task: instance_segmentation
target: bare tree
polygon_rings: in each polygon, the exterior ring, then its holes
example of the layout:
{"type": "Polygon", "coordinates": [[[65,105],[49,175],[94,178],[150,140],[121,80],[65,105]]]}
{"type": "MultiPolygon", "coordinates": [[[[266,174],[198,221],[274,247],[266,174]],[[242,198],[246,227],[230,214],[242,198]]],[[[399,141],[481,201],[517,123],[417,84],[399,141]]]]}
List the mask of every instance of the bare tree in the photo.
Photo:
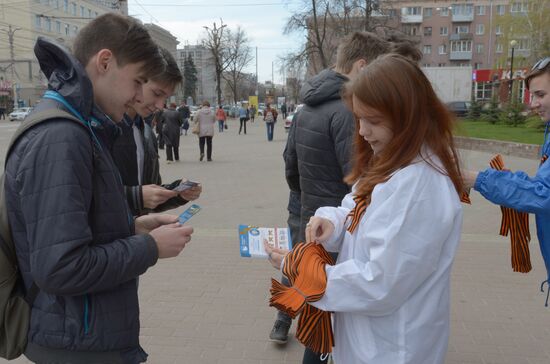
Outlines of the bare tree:
{"type": "Polygon", "coordinates": [[[229,61],[227,69],[222,75],[230,88],[233,98],[234,103],[238,103],[240,94],[239,92],[239,83],[248,76],[242,70],[249,65],[253,58],[251,49],[249,45],[249,41],[245,31],[240,26],[233,32],[227,30],[228,51],[229,61]]]}
{"type": "Polygon", "coordinates": [[[210,51],[213,57],[215,65],[216,87],[218,105],[221,104],[222,95],[221,82],[223,72],[228,68],[232,61],[232,55],[228,46],[228,36],[229,32],[226,24],[224,24],[222,19],[220,19],[220,26],[217,26],[216,22],[214,22],[212,27],[204,26],[207,35],[202,40],[203,46],[210,51]]]}

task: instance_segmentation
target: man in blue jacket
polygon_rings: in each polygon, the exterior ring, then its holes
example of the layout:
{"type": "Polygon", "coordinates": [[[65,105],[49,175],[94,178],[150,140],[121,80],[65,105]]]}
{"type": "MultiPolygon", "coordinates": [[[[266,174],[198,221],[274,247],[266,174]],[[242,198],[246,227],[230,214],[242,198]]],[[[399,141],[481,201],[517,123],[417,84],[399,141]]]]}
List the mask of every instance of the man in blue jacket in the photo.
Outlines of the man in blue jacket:
{"type": "MultiPolygon", "coordinates": [[[[505,170],[501,171],[490,168],[480,172],[475,171],[464,171],[464,177],[465,187],[472,187],[493,203],[525,212],[535,214],[539,242],[541,251],[547,270],[547,278],[543,284],[549,282],[550,276],[550,164],[547,160],[550,153],[550,141],[548,137],[548,131],[550,124],[550,57],[546,57],[536,63],[525,79],[525,83],[531,94],[531,109],[537,113],[546,124],[544,140],[541,150],[541,160],[539,168],[535,176],[531,177],[522,171],[513,172],[505,170]]],[[[546,300],[548,306],[548,298],[549,290],[546,300]]]]}
{"type": "Polygon", "coordinates": [[[157,47],[143,26],[132,18],[110,13],[96,18],[80,31],[73,44],[74,55],[58,45],[42,38],[37,39],[35,50],[41,69],[49,81],[48,90],[34,112],[58,108],[70,113],[82,121],[82,125],[64,118],[52,119],[34,126],[19,138],[6,161],[5,196],[18,262],[26,290],[36,286],[39,291],[32,305],[31,318],[25,355],[34,363],[141,363],[148,357],[139,344],[138,277],[161,258],[175,257],[191,239],[192,228],[180,226],[172,215],[143,216],[134,220],[127,206],[120,177],[110,151],[119,130],[113,120],[120,121],[127,107],[143,98],[142,84],[157,73],[164,71],[165,63],[157,47]]]}

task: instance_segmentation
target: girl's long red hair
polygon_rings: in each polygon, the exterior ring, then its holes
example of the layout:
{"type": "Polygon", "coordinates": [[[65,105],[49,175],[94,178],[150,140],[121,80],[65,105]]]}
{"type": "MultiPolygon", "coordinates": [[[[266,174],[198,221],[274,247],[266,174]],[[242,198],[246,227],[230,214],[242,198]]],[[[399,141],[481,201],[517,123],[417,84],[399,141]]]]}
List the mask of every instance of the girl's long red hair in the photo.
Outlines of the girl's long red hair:
{"type": "Polygon", "coordinates": [[[357,182],[356,195],[365,197],[369,203],[374,186],[389,179],[392,173],[408,165],[419,155],[441,173],[449,176],[459,194],[463,191],[463,184],[452,134],[454,119],[444,104],[438,99],[428,79],[416,64],[404,57],[394,54],[389,54],[376,59],[364,68],[356,79],[348,83],[344,90],[344,98],[349,107],[353,107],[353,96],[366,106],[374,109],[389,119],[394,136],[381,152],[374,155],[370,146],[359,133],[359,120],[356,116],[355,140],[352,170],[344,180],[351,185],[357,182]],[[428,156],[421,153],[424,145],[441,160],[443,169],[431,161],[428,156]]]}

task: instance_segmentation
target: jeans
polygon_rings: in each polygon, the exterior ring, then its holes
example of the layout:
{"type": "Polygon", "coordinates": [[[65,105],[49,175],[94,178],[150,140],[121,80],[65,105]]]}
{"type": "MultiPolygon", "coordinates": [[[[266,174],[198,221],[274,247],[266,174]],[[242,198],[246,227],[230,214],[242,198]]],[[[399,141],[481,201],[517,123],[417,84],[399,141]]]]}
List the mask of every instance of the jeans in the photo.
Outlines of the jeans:
{"type": "Polygon", "coordinates": [[[219,132],[223,132],[224,128],[224,121],[222,120],[218,120],[218,122],[219,132]]]}
{"type": "Polygon", "coordinates": [[[273,140],[274,124],[276,123],[272,122],[266,122],[267,130],[267,139],[268,141],[272,141],[273,140]]]}
{"type": "Polygon", "coordinates": [[[166,145],[166,153],[168,162],[173,160],[173,154],[174,156],[176,161],[179,161],[179,149],[178,147],[174,147],[170,145],[166,145]]]}
{"type": "Polygon", "coordinates": [[[241,134],[241,131],[243,128],[244,125],[244,134],[248,134],[246,132],[246,118],[242,118],[241,116],[240,121],[239,134],[241,134]]]}
{"type": "Polygon", "coordinates": [[[212,136],[205,136],[203,137],[199,137],[199,142],[200,154],[204,156],[204,149],[205,143],[206,141],[207,151],[207,160],[211,160],[212,152],[212,136]]]}

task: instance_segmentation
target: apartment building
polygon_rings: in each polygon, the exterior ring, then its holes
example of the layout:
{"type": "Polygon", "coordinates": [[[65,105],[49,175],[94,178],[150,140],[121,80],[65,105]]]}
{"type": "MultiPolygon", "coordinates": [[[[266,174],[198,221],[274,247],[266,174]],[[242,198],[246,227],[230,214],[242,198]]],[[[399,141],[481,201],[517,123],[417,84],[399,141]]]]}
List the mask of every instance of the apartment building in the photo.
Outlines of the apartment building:
{"type": "Polygon", "coordinates": [[[15,103],[21,105],[34,105],[40,98],[46,88],[47,81],[44,76],[39,70],[39,66],[34,56],[33,47],[38,36],[48,37],[69,46],[79,30],[92,19],[107,12],[119,12],[123,14],[128,14],[128,5],[126,1],[106,0],[29,0],[25,1],[7,0],[0,0],[0,61],[0,102],[9,108],[15,103]]]}
{"type": "MultiPolygon", "coordinates": [[[[513,60],[514,78],[521,78],[525,72],[528,65],[541,55],[532,49],[533,37],[523,25],[515,29],[523,29],[512,34],[509,30],[514,27],[510,23],[528,22],[529,1],[489,0],[463,1],[457,0],[433,0],[431,1],[391,1],[393,8],[393,15],[399,17],[399,26],[402,31],[418,39],[423,53],[422,66],[427,67],[471,66],[473,68],[474,92],[477,99],[485,100],[490,97],[494,83],[510,79],[510,70],[513,60]]],[[[519,91],[522,99],[526,93],[522,86],[519,91]]]]}
{"type": "Polygon", "coordinates": [[[211,105],[217,105],[216,86],[216,80],[215,65],[213,57],[210,51],[202,45],[185,45],[184,48],[177,50],[177,60],[181,71],[184,72],[184,61],[189,55],[192,58],[197,71],[197,81],[196,100],[193,100],[195,104],[199,104],[203,101],[209,101],[211,105]]]}

